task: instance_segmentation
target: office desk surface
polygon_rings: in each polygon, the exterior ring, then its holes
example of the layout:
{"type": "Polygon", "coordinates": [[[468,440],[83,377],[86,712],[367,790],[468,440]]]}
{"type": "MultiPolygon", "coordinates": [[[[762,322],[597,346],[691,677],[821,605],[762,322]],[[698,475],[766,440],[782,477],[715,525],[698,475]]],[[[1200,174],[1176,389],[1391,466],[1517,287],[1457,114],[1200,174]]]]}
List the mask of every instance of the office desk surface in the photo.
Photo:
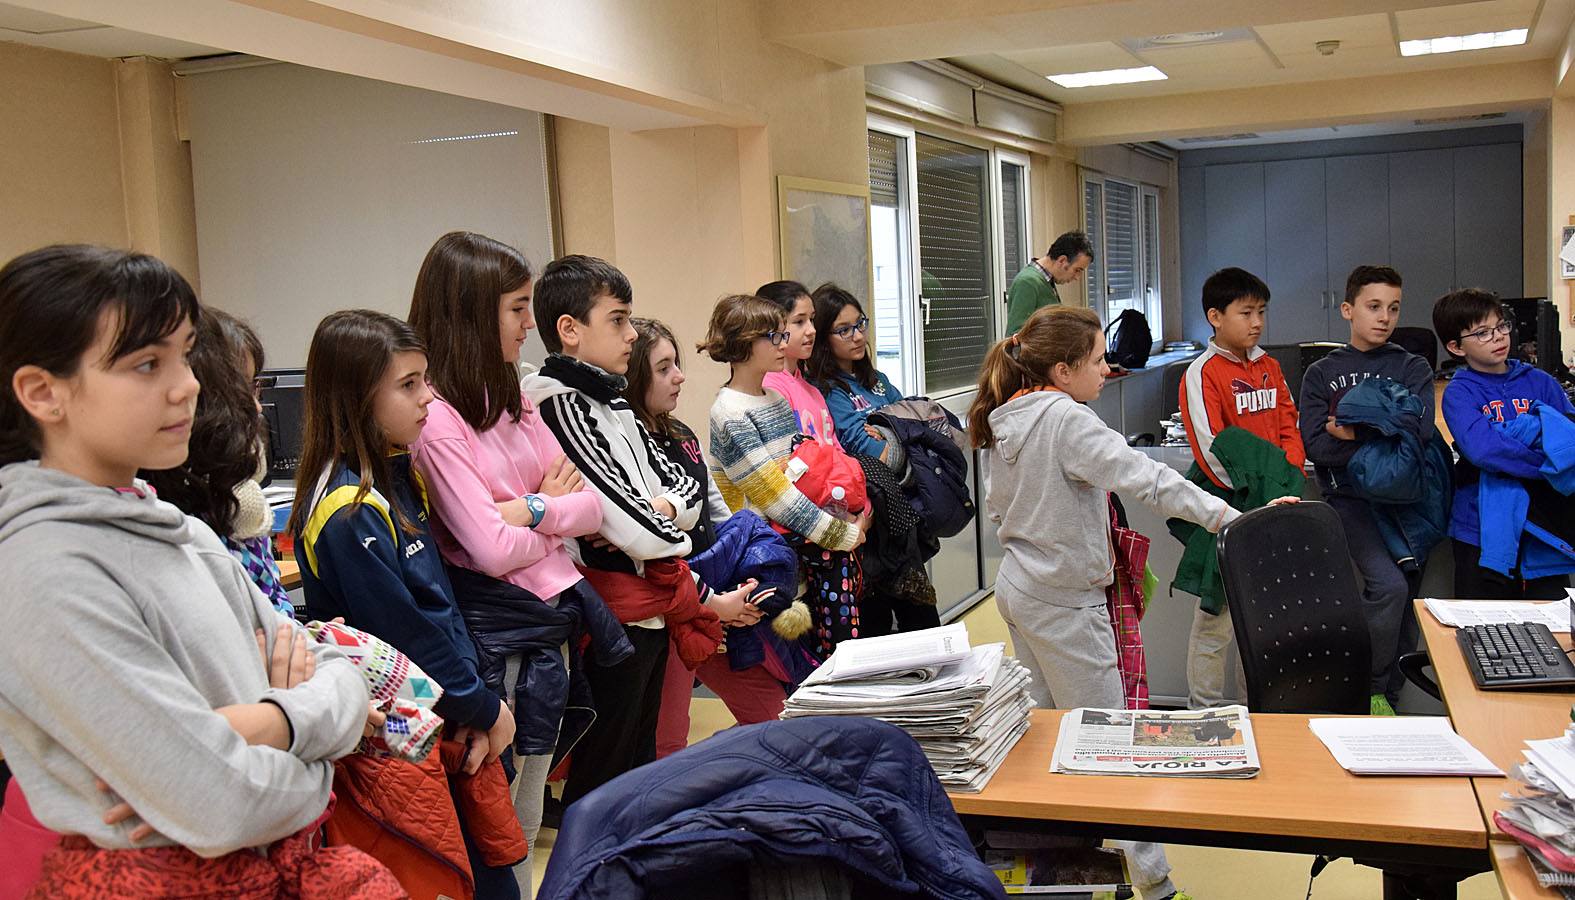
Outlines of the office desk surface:
{"type": "MultiPolygon", "coordinates": [[[[1525,740],[1557,737],[1570,723],[1570,709],[1575,693],[1564,691],[1478,691],[1456,641],[1455,629],[1440,624],[1418,599],[1416,606],[1418,619],[1451,722],[1458,733],[1484,753],[1496,766],[1505,771],[1521,760],[1525,740]]],[[[1499,796],[1511,783],[1507,777],[1472,778],[1492,840],[1513,840],[1492,824],[1492,813],[1506,805],[1499,796]]],[[[1559,641],[1567,650],[1570,646],[1569,634],[1560,634],[1559,641]]]]}
{"type": "Polygon", "coordinates": [[[1480,810],[1467,778],[1357,777],[1343,770],[1309,729],[1306,715],[1253,714],[1252,721],[1263,771],[1251,779],[1199,779],[1051,774],[1049,768],[1062,710],[1033,710],[1032,725],[982,793],[950,795],[955,809],[962,815],[1136,826],[1159,826],[1208,832],[1483,849],[1486,837],[1480,810]]]}
{"type": "Polygon", "coordinates": [[[280,571],[281,583],[287,590],[299,587],[301,583],[301,578],[298,565],[294,559],[278,559],[276,561],[280,571]]]}

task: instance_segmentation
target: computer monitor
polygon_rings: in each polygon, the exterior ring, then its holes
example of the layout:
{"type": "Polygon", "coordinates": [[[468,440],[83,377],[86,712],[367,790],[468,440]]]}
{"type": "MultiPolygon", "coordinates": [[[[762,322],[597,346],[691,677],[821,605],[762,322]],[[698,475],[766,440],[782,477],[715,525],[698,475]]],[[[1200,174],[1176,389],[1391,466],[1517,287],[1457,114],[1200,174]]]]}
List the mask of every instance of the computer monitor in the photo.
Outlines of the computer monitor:
{"type": "Polygon", "coordinates": [[[1512,340],[1511,355],[1551,374],[1557,374],[1562,364],[1562,350],[1557,308],[1545,298],[1512,298],[1503,301],[1512,316],[1515,329],[1512,340]]]}
{"type": "Polygon", "coordinates": [[[302,448],[304,416],[304,369],[269,369],[259,374],[260,391],[259,398],[268,430],[268,462],[270,471],[275,478],[290,479],[294,477],[302,448]]]}

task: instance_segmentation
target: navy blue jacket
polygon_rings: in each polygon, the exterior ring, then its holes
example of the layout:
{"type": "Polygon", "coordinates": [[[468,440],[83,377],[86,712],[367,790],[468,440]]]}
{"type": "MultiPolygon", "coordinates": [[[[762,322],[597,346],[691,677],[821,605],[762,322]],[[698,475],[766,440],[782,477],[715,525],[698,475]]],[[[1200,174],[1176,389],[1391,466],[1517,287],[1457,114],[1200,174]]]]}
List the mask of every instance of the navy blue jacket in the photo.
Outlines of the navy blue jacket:
{"type": "Polygon", "coordinates": [[[1537,400],[1562,413],[1575,413],[1575,408],[1556,380],[1547,373],[1517,360],[1508,360],[1508,370],[1502,375],[1479,372],[1467,367],[1458,368],[1442,397],[1441,404],[1445,420],[1467,467],[1457,478],[1450,532],[1451,537],[1480,547],[1477,471],[1527,480],[1542,479],[1540,468],[1545,460],[1542,452],[1507,435],[1500,426],[1529,411],[1537,400]]]}
{"type": "Polygon", "coordinates": [[[1361,496],[1348,481],[1345,467],[1371,434],[1359,431],[1358,441],[1346,441],[1330,435],[1326,429],[1326,420],[1340,409],[1346,395],[1358,386],[1376,380],[1402,385],[1419,400],[1421,409],[1417,417],[1405,423],[1418,439],[1420,446],[1425,446],[1435,432],[1434,418],[1433,372],[1424,359],[1393,343],[1388,343],[1369,351],[1361,351],[1349,344],[1336,349],[1309,366],[1303,378],[1297,405],[1299,428],[1307,458],[1314,463],[1317,480],[1323,495],[1361,496]]]}
{"type": "Polygon", "coordinates": [[[376,635],[404,653],[445,690],[434,711],[451,723],[485,729],[491,726],[502,708],[500,699],[481,682],[477,652],[461,616],[435,542],[427,526],[428,504],[407,453],[390,457],[391,483],[389,497],[375,490],[354,504],[360,475],[339,463],[318,484],[311,498],[296,498],[311,504],[295,549],[308,616],[322,621],[343,615],[347,624],[376,635]],[[396,510],[417,527],[413,532],[400,528],[396,510]]]}
{"type": "Polygon", "coordinates": [[[1452,459],[1447,446],[1429,422],[1424,426],[1421,420],[1431,418],[1432,406],[1400,382],[1369,378],[1345,393],[1337,407],[1337,424],[1360,426],[1367,435],[1340,471],[1344,489],[1367,502],[1392,559],[1405,571],[1420,571],[1432,549],[1447,536],[1453,490],[1452,459]]]}
{"type": "MultiPolygon", "coordinates": [[[[892,405],[869,413],[867,421],[891,430],[906,452],[908,460],[908,481],[903,485],[908,498],[919,518],[924,535],[933,539],[951,537],[961,532],[973,519],[974,507],[968,480],[968,459],[956,441],[925,421],[894,414],[892,405]]],[[[943,415],[953,434],[962,434],[962,426],[954,415],[935,404],[930,404],[943,415]]]]}
{"type": "MultiPolygon", "coordinates": [[[[798,555],[766,520],[753,511],[741,509],[715,528],[711,547],[686,559],[703,584],[726,590],[751,578],[758,579],[760,591],[773,587],[777,591],[770,599],[759,603],[765,616],[760,623],[745,627],[730,627],[726,633],[727,657],[731,670],[740,671],[762,663],[764,658],[763,640],[773,640],[778,656],[796,657],[789,644],[770,631],[769,620],[790,606],[798,589],[798,555]]],[[[808,670],[796,674],[807,676],[808,670]]]]}
{"type": "Polygon", "coordinates": [[[741,869],[767,862],[790,864],[810,859],[828,860],[879,885],[885,897],[906,894],[962,900],[1005,897],[1004,888],[974,851],[942,787],[915,741],[896,726],[861,717],[808,717],[730,729],[674,755],[619,776],[567,808],[538,899],[605,898],[632,900],[687,888],[695,896],[718,896],[694,886],[724,884],[741,869]]]}
{"type": "Polygon", "coordinates": [[[628,658],[634,651],[622,627],[599,595],[583,579],[558,595],[556,607],[512,583],[459,567],[448,568],[458,604],[478,648],[482,680],[499,696],[505,696],[506,657],[523,655],[515,686],[515,753],[528,756],[554,753],[554,763],[569,752],[597,717],[583,665],[612,666],[628,658]],[[580,647],[583,637],[589,637],[593,660],[583,662],[580,647]]]}
{"type": "MultiPolygon", "coordinates": [[[[1528,482],[1535,488],[1545,487],[1541,480],[1525,480],[1484,471],[1480,476],[1477,492],[1481,517],[1479,566],[1509,577],[1513,572],[1526,579],[1575,573],[1575,549],[1569,529],[1554,530],[1533,520],[1528,482]]],[[[1563,498],[1575,489],[1575,424],[1561,411],[1539,402],[1501,428],[1506,438],[1521,443],[1543,455],[1538,472],[1557,493],[1552,504],[1567,510],[1571,504],[1563,498]]]]}

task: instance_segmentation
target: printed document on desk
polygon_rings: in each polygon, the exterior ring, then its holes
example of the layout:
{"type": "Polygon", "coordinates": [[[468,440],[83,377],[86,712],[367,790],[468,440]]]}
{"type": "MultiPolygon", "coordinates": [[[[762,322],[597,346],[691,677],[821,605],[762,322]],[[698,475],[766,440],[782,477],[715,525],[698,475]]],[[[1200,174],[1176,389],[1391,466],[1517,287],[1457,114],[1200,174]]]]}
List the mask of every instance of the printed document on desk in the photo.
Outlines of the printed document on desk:
{"type": "Polygon", "coordinates": [[[945,665],[969,658],[971,650],[966,626],[960,622],[944,626],[872,638],[851,639],[839,642],[832,656],[805,679],[805,685],[865,678],[879,678],[889,682],[924,683],[934,679],[945,665]]]}
{"type": "Polygon", "coordinates": [[[1422,600],[1431,614],[1442,624],[1449,627],[1456,627],[1510,623],[1536,623],[1545,625],[1551,632],[1571,632],[1569,601],[1552,601],[1546,602],[1446,600],[1427,598],[1422,600]]]}
{"type": "Polygon", "coordinates": [[[1063,715],[1050,771],[1071,774],[1152,775],[1195,777],[1253,777],[1260,767],[1247,707],[1233,705],[1199,710],[1179,711],[1078,708],[1063,715]]]}
{"type": "Polygon", "coordinates": [[[1344,769],[1359,775],[1426,775],[1497,776],[1505,774],[1478,750],[1455,732],[1447,718],[1440,716],[1375,717],[1374,716],[1317,718],[1309,720],[1309,727],[1344,769]]]}

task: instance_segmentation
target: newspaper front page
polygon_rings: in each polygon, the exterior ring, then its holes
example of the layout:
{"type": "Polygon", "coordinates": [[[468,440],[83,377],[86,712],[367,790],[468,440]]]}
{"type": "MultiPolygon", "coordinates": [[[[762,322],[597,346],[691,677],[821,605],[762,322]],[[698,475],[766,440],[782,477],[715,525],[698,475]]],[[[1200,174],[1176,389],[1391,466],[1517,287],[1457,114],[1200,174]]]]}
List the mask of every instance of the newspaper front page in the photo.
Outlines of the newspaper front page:
{"type": "Polygon", "coordinates": [[[1187,711],[1143,710],[1079,708],[1064,714],[1053,756],[1052,773],[1229,777],[1251,777],[1259,771],[1259,762],[1247,709],[1239,705],[1187,711]]]}

